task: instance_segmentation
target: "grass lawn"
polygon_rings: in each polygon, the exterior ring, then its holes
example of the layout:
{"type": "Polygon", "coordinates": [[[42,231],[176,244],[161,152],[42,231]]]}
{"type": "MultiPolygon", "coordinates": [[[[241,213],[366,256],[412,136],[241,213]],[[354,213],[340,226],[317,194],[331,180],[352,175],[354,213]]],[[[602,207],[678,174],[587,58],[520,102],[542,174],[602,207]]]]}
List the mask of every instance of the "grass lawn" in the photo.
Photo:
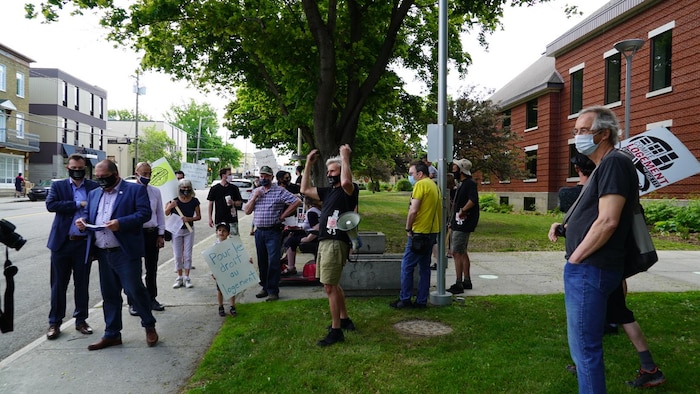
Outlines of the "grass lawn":
{"type": "MultiPolygon", "coordinates": [[[[184,391],[194,393],[413,393],[577,393],[576,379],[563,368],[570,363],[566,334],[563,295],[537,295],[466,297],[465,303],[418,310],[393,310],[387,306],[394,297],[348,298],[348,308],[358,330],[345,335],[345,343],[326,348],[316,346],[330,321],[327,300],[299,300],[238,305],[238,317],[228,319],[184,391]],[[411,320],[444,324],[452,330],[449,334],[428,337],[403,334],[394,325],[411,320]]],[[[700,363],[700,291],[680,293],[630,293],[627,300],[643,329],[655,359],[669,380],[665,385],[655,389],[654,393],[699,393],[700,385],[697,375],[700,363]]],[[[563,241],[553,245],[546,237],[550,224],[561,219],[561,215],[513,214],[482,213],[480,223],[470,241],[470,251],[481,252],[563,250],[563,241]]],[[[361,231],[381,231],[387,235],[387,253],[402,253],[405,240],[405,219],[410,193],[363,193],[360,197],[361,231]]],[[[640,360],[625,334],[606,336],[604,343],[608,392],[613,393],[635,393],[623,383],[634,378],[640,360]]],[[[698,250],[697,246],[682,242],[655,239],[657,249],[698,250]]]]}
{"type": "MultiPolygon", "coordinates": [[[[418,310],[396,311],[388,307],[389,297],[349,298],[348,306],[358,330],[345,335],[345,342],[328,348],[319,348],[315,342],[322,338],[329,320],[327,302],[323,300],[302,300],[238,305],[238,317],[228,319],[186,388],[191,393],[211,393],[234,392],[261,393],[576,393],[576,378],[563,369],[570,362],[566,337],[563,295],[529,296],[508,296],[468,297],[464,304],[418,310]],[[414,319],[442,323],[453,330],[450,334],[433,337],[408,336],[396,330],[394,324],[414,319]]],[[[700,345],[698,336],[700,323],[700,292],[630,294],[628,303],[640,321],[654,356],[668,380],[664,386],[654,389],[656,393],[700,393],[700,383],[695,374],[700,368],[700,345]]],[[[605,336],[605,348],[607,383],[609,393],[637,393],[623,382],[634,378],[639,360],[625,334],[605,336]]]]}

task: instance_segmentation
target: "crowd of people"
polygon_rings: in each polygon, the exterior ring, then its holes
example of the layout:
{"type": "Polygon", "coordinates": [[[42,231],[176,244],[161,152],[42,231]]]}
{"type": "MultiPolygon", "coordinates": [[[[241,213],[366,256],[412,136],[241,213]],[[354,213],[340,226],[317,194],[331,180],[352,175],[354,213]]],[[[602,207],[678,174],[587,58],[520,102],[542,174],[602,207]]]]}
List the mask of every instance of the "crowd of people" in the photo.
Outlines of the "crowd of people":
{"type": "MultiPolygon", "coordinates": [[[[141,317],[148,347],[158,344],[153,311],[163,311],[165,306],[159,303],[156,274],[159,249],[165,247],[165,216],[178,215],[182,226],[171,235],[177,278],[172,288],[191,288],[192,253],[195,222],[201,220],[200,205],[190,181],[178,170],[178,196],[164,205],[158,189],[150,185],[151,167],[147,162],[136,164],[136,183],[123,182],[114,163],[106,159],[95,166],[95,182],[85,178],[85,157],[73,154],[67,160],[68,179],[53,183],[46,201],[47,210],[56,213],[48,243],[51,254],[51,304],[47,339],[57,339],[66,311],[66,290],[72,275],[75,286],[75,329],[88,336],[93,332],[87,321],[89,278],[92,260],[98,260],[105,326],[103,338],[87,347],[91,351],[121,344],[121,291],[127,294],[130,314],[141,317]],[[145,286],[141,278],[141,257],[146,265],[145,286]]],[[[617,150],[619,125],[614,113],[605,107],[592,107],[580,111],[573,133],[578,154],[571,160],[580,182],[574,187],[560,189],[560,209],[567,213],[562,223],[552,223],[548,236],[552,243],[565,236],[564,287],[568,342],[573,363],[566,368],[577,376],[580,393],[606,392],[602,335],[621,326],[637,350],[641,366],[637,377],[628,383],[634,387],[653,387],[667,381],[652,357],[645,337],[625,301],[626,283],[622,273],[626,254],[625,241],[631,230],[631,215],[638,196],[637,173],[629,157],[617,150]]],[[[219,170],[220,182],[211,187],[208,194],[208,224],[216,233],[217,243],[239,234],[238,210],[254,216],[250,234],[254,236],[260,289],[255,296],[270,302],[280,300],[280,279],[298,274],[296,259],[297,250],[315,255],[316,273],[328,298],[331,323],[317,345],[325,347],[344,341],[344,331],[355,330],[340,281],[352,247],[347,233],[338,227],[338,217],[347,212],[359,212],[359,186],[353,182],[350,145],[341,145],[337,156],[326,158],[325,169],[328,187],[312,185],[312,170],[323,170],[319,151],[313,150],[306,156],[306,166],[296,168],[296,182],[292,183],[290,173],[262,166],[249,200],[244,204],[229,167],[219,170]],[[303,201],[303,221],[291,227],[285,225],[288,218],[297,216],[303,201]]],[[[446,291],[456,295],[473,288],[468,250],[470,236],[478,226],[480,209],[477,184],[472,177],[472,162],[464,158],[453,161],[447,179],[448,198],[442,198],[435,167],[424,156],[410,164],[407,176],[412,188],[405,226],[407,236],[401,265],[399,298],[388,305],[393,309],[428,308],[431,262],[442,225],[446,224],[448,255],[453,258],[456,280],[446,291]],[[419,270],[418,288],[414,289],[414,270],[419,270]],[[447,201],[448,218],[443,218],[443,201],[447,201]]],[[[218,315],[226,316],[222,291],[217,287],[218,315]]],[[[229,300],[229,315],[236,316],[235,296],[229,300]]]]}

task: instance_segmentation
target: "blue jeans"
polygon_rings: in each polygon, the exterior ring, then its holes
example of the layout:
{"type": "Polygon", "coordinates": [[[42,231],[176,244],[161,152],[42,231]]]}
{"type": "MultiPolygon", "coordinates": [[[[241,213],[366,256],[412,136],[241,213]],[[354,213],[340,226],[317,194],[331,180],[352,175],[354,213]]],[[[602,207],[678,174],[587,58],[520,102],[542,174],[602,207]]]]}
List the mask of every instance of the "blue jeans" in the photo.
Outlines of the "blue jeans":
{"type": "Polygon", "coordinates": [[[281,229],[262,229],[258,227],[255,232],[255,241],[258,265],[261,283],[263,290],[271,294],[279,294],[279,285],[281,274],[281,269],[280,265],[282,240],[281,237],[281,229]]]}
{"type": "MultiPolygon", "coordinates": [[[[400,300],[406,301],[411,299],[413,291],[413,278],[415,267],[418,266],[419,270],[419,284],[416,299],[416,303],[423,304],[427,304],[429,292],[431,271],[430,268],[432,245],[427,253],[421,254],[414,253],[411,249],[412,241],[412,237],[408,237],[401,266],[401,283],[400,300]]],[[[429,234],[430,246],[436,242],[437,234],[429,234]]]]}
{"type": "Polygon", "coordinates": [[[104,338],[118,338],[122,329],[122,299],[121,294],[122,288],[141,318],[141,326],[147,328],[154,328],[156,322],[151,310],[151,298],[142,281],[141,258],[133,259],[120,250],[110,251],[94,248],[99,262],[99,270],[100,284],[103,301],[103,310],[106,326],[104,333],[104,338]]]}
{"type": "Polygon", "coordinates": [[[609,296],[622,280],[622,272],[603,270],[587,264],[574,264],[567,262],[564,268],[564,276],[565,303],[567,318],[567,330],[570,353],[577,369],[577,375],[580,394],[587,393],[593,394],[606,393],[606,388],[603,355],[603,339],[606,316],[607,301],[609,296]]]}

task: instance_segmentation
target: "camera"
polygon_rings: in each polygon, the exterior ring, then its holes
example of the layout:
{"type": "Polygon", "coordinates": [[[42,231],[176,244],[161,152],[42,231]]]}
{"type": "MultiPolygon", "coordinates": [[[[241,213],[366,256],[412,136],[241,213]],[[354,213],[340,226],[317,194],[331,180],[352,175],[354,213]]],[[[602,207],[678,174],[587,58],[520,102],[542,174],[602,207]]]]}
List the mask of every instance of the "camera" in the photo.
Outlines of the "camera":
{"type": "Polygon", "coordinates": [[[16,226],[10,222],[4,219],[0,219],[0,242],[4,244],[8,247],[13,248],[18,251],[23,247],[26,241],[23,237],[15,232],[16,226]]]}

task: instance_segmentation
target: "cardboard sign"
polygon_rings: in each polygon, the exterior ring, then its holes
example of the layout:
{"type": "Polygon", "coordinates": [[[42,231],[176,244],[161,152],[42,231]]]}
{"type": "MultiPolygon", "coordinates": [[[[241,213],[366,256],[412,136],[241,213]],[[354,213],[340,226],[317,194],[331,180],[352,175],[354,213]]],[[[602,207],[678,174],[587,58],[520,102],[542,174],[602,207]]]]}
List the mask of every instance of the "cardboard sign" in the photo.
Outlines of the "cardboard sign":
{"type": "Polygon", "coordinates": [[[178,181],[171,166],[165,158],[160,158],[151,164],[152,171],[151,180],[149,184],[159,189],[162,197],[162,201],[165,203],[177,197],[178,189],[178,181]]]}
{"type": "Polygon", "coordinates": [[[239,237],[233,236],[224,241],[214,245],[203,251],[202,254],[216,280],[225,300],[241,292],[247,288],[257,285],[259,281],[258,277],[254,269],[254,265],[249,262],[249,257],[242,244],[239,237]]]}
{"type": "Polygon", "coordinates": [[[185,178],[191,181],[194,189],[200,190],[204,190],[208,185],[207,178],[208,168],[207,164],[187,163],[182,162],[181,165],[181,169],[185,174],[185,178]]]}
{"type": "Polygon", "coordinates": [[[700,163],[695,157],[674,134],[664,127],[659,127],[635,136],[621,142],[621,149],[632,155],[634,164],[637,169],[641,196],[696,174],[700,172],[700,163]]]}
{"type": "Polygon", "coordinates": [[[262,150],[254,153],[256,160],[256,162],[259,169],[263,166],[270,166],[274,173],[273,176],[279,171],[279,167],[276,157],[274,153],[271,149],[265,149],[267,150],[262,150]]]}

